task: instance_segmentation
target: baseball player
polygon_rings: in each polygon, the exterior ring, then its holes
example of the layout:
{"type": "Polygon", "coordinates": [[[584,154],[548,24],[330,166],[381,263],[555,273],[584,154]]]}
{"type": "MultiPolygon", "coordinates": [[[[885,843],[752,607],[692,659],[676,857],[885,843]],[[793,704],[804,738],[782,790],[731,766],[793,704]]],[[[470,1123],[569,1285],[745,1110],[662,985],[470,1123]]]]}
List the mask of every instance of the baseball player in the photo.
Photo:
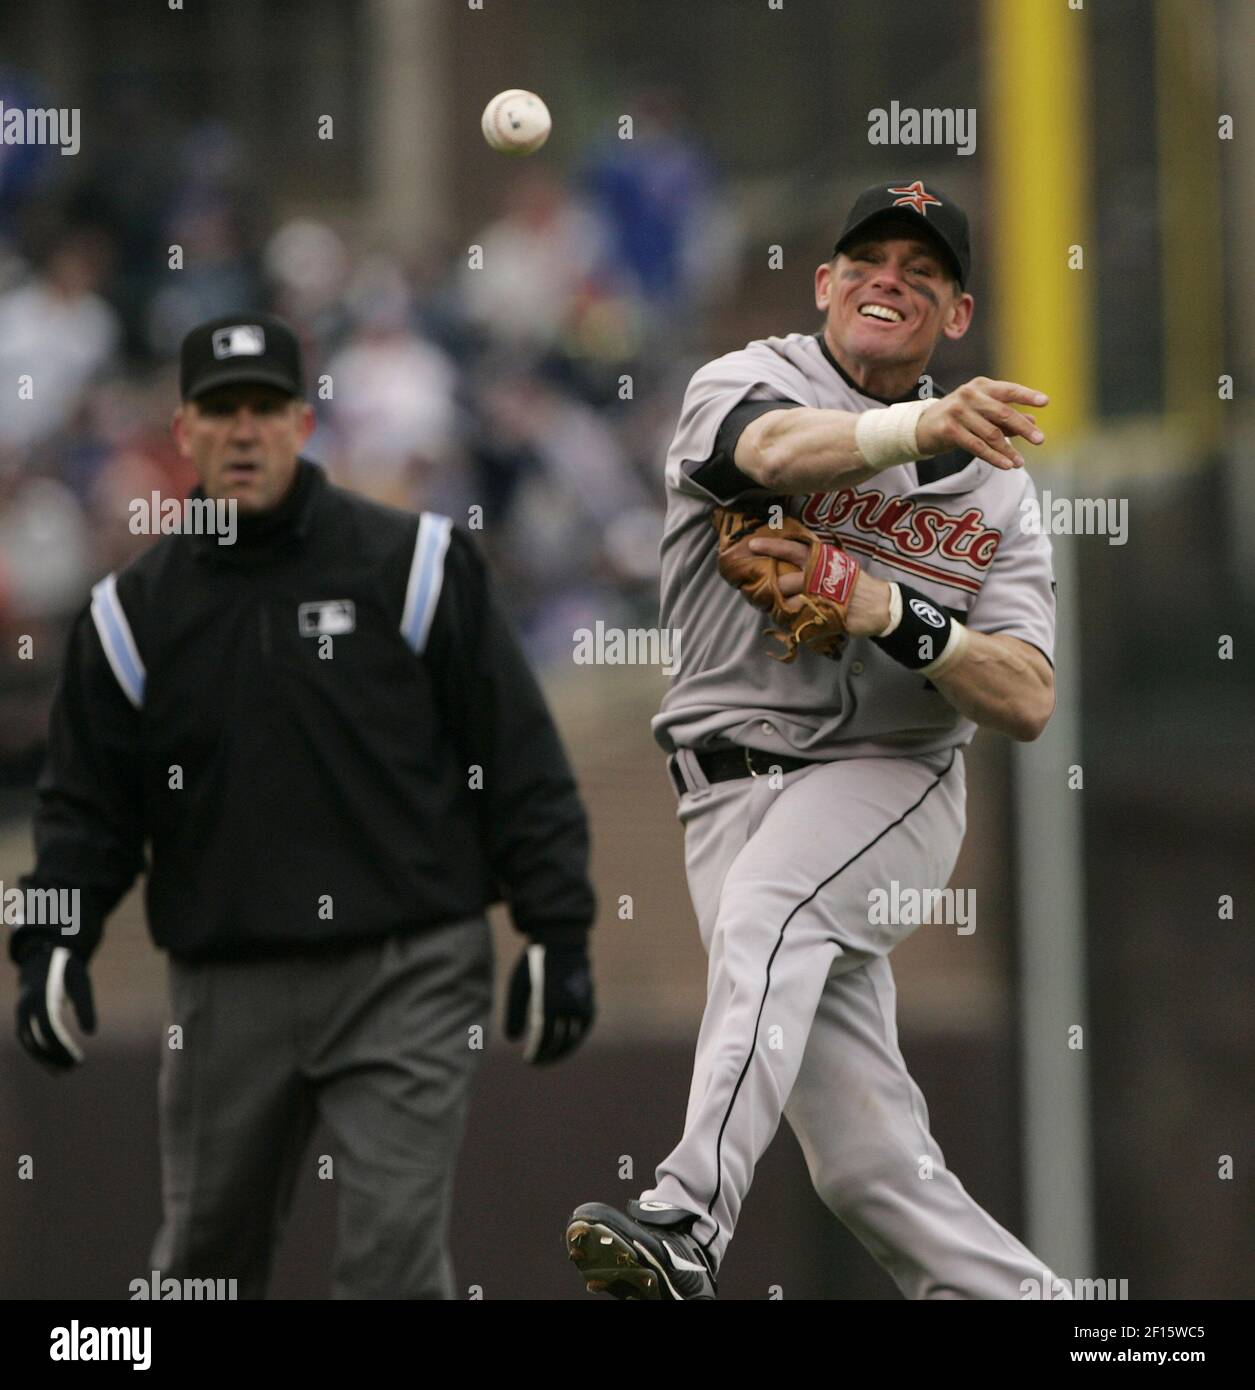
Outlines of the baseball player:
{"type": "Polygon", "coordinates": [[[485,908],[504,897],[528,945],[511,980],[507,1028],[534,1063],[558,1059],[578,1044],[594,1015],[585,937],[593,915],[585,818],[558,735],[469,536],[438,514],[397,511],[336,487],[299,451],[313,429],[296,336],[271,316],[241,315],[200,325],[184,340],[175,439],[201,479],[194,497],[234,503],[239,520],[229,543],[203,529],[166,536],[121,572],[102,579],[74,625],[55,703],[34,828],[38,862],[23,886],[80,893],[74,933],[28,921],[14,931],[9,949],[20,970],[19,1039],[37,1060],[63,1071],[84,1060],[68,1014],[95,1031],[88,969],[106,918],[148,859],[147,918],[155,944],[169,953],[172,1023],[159,1088],[164,1219],[147,1265],[166,1278],[236,1280],[239,1298],[260,1298],[314,1120],[328,1127],[340,1207],[333,1295],[358,1298],[452,1298],[446,1238],[453,1167],[491,995],[492,954],[485,908]]]}
{"type": "Polygon", "coordinates": [[[967,217],[948,195],[915,179],[861,193],[814,285],[823,331],[762,339],[704,365],[691,378],[665,468],[668,503],[662,550],[661,622],[683,631],[685,659],[653,724],[678,795],[690,890],[710,966],[683,1136],[626,1214],[599,1202],[577,1207],[566,1228],[567,1250],[591,1289],[623,1299],[709,1299],[757,1162],[785,1116],[799,1139],[816,1191],[910,1298],[1017,1299],[1045,1265],[983,1210],[948,1169],[898,1045],[890,951],[913,927],[881,923],[868,902],[877,889],[945,887],[964,836],[964,748],[980,724],[1025,741],[1038,737],[1053,709],[1054,594],[1048,538],[1020,530],[1021,503],[1035,494],[1015,441],[1043,442],[1031,409],[1048,403],[1041,391],[980,377],[939,398],[921,380],[939,340],[962,338],[973,315],[967,217]],[[771,613],[780,643],[764,638],[763,609],[771,613]]]}

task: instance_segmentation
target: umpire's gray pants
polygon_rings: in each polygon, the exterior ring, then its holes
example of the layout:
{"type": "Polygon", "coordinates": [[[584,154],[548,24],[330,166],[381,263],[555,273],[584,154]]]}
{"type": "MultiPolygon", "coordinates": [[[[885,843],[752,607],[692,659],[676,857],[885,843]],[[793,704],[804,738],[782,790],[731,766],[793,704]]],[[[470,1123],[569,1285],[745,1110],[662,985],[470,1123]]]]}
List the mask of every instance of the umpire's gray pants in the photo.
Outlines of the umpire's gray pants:
{"type": "Polygon", "coordinates": [[[455,1297],[447,1235],[454,1164],[463,1132],[470,1083],[490,1014],[493,960],[488,922],[481,917],[324,956],[242,963],[168,964],[173,1021],[181,1030],[182,1047],[164,1049],[159,1084],[164,1219],[152,1251],[151,1266],[170,1278],[237,1278],[239,1298],[262,1298],[301,1162],[316,1119],[321,1118],[330,1136],[331,1164],[312,1154],[307,1160],[336,1186],[339,1219],[332,1296],[339,1298],[437,1299],[455,1297]]]}
{"type": "Polygon", "coordinates": [[[929,1128],[925,1099],[909,1074],[898,1046],[895,989],[888,954],[915,926],[875,923],[868,893],[875,889],[945,887],[957,858],[965,824],[963,755],[959,750],[930,758],[861,758],[823,764],[771,779],[765,776],[708,784],[689,754],[680,763],[689,789],[680,800],[689,884],[709,962],[707,1003],[700,1030],[683,1139],[657,1170],[657,1186],[641,1196],[701,1213],[695,1232],[718,1262],[727,1246],[758,1161],[785,1116],[797,1135],[818,1194],[886,1270],[907,1298],[1020,1299],[1022,1280],[1055,1282],[1040,1260],[984,1211],[949,1170],[929,1128]]]}

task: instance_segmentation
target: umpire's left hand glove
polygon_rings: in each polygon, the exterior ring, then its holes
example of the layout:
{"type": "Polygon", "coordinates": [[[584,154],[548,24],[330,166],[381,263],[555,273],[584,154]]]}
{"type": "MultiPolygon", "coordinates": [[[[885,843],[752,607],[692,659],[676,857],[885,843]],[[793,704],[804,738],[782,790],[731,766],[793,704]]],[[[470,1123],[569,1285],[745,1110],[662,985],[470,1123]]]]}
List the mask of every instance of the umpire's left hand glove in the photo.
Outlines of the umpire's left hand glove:
{"type": "Polygon", "coordinates": [[[68,948],[43,941],[33,941],[19,953],[20,990],[17,1008],[17,1033],[21,1044],[32,1057],[53,1071],[65,1072],[82,1063],[84,1054],[69,1030],[70,1005],[83,1032],[92,1035],[97,1027],[90,981],[85,963],[68,948]]]}
{"type": "Polygon", "coordinates": [[[524,1059],[540,1065],[558,1060],[573,1050],[591,1027],[594,1016],[594,991],[586,944],[530,945],[516,964],[508,990],[505,1033],[511,1041],[524,1037],[524,1059]]]}

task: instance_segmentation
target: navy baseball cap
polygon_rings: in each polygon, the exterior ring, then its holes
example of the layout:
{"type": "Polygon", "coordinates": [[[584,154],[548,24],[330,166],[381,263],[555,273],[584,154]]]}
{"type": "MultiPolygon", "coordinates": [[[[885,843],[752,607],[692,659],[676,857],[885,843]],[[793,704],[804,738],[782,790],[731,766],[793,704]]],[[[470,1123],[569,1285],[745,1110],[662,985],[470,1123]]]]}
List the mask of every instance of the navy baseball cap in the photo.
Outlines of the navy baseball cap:
{"type": "Polygon", "coordinates": [[[218,387],[238,383],[267,384],[296,397],[303,396],[303,377],[300,347],[296,335],[288,325],[274,316],[243,313],[214,319],[191,330],[183,340],[180,357],[180,387],[183,400],[190,400],[218,387]]]}
{"type": "Polygon", "coordinates": [[[961,287],[965,287],[971,270],[968,219],[963,209],[934,185],[928,186],[917,179],[876,185],[863,191],[856,201],[834,247],[834,256],[874,224],[889,217],[914,223],[931,236],[944,252],[961,287]]]}

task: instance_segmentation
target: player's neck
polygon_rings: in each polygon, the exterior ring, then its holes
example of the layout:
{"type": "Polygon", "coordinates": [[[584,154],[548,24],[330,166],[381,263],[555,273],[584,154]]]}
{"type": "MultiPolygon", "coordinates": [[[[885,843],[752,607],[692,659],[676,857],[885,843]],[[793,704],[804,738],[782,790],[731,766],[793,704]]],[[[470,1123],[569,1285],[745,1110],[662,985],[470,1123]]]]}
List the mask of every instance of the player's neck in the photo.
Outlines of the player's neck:
{"type": "Polygon", "coordinates": [[[917,362],[888,364],[863,360],[852,356],[833,341],[826,326],[818,338],[832,364],[861,393],[889,404],[917,397],[920,377],[928,363],[926,359],[917,362]]]}

